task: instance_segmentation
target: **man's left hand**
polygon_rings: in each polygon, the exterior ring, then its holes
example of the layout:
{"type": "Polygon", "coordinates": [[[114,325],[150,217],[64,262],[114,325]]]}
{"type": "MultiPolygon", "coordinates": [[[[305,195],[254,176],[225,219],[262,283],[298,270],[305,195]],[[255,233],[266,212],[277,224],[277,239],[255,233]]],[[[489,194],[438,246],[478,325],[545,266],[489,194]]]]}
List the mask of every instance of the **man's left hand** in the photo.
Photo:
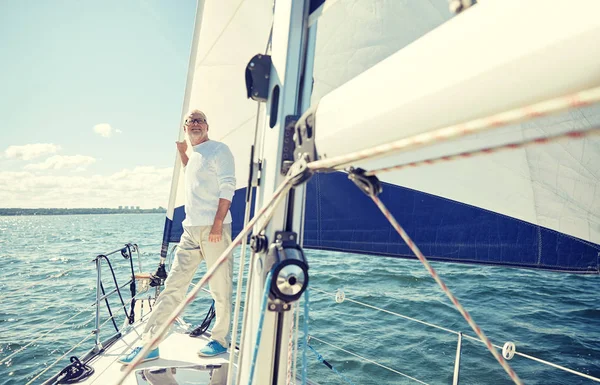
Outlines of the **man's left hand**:
{"type": "Polygon", "coordinates": [[[214,223],[209,234],[209,242],[213,242],[216,243],[221,241],[222,239],[222,224],[218,223],[214,223]]]}

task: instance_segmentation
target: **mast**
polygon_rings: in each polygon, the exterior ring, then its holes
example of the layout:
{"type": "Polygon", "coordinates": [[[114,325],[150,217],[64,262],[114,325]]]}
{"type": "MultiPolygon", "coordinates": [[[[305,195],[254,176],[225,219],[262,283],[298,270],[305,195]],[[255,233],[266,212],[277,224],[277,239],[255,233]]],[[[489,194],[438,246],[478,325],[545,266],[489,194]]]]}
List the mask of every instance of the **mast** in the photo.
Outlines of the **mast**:
{"type": "MultiPolygon", "coordinates": [[[[281,170],[286,120],[287,116],[298,116],[302,108],[306,108],[310,97],[301,95],[310,95],[312,79],[312,56],[314,44],[316,24],[312,33],[308,33],[309,0],[297,0],[293,1],[280,1],[275,3],[273,23],[270,80],[268,98],[259,121],[263,122],[262,131],[258,131],[262,138],[262,147],[258,152],[258,158],[263,163],[255,206],[259,208],[268,203],[278,186],[284,181],[285,177],[281,170]],[[305,66],[309,69],[309,73],[303,73],[305,66]],[[306,51],[311,53],[307,58],[306,51]]],[[[288,344],[293,318],[292,311],[275,311],[267,310],[264,314],[259,350],[254,358],[254,348],[262,315],[261,307],[267,283],[266,278],[274,263],[265,251],[256,254],[252,261],[254,265],[250,295],[246,310],[250,313],[244,326],[248,330],[242,343],[243,355],[239,368],[241,385],[249,383],[252,360],[257,361],[252,384],[285,384],[288,366],[288,344]]],[[[302,236],[304,208],[304,186],[299,186],[292,190],[275,211],[270,222],[263,233],[271,245],[276,239],[276,231],[294,232],[298,238],[302,236]]],[[[268,310],[274,303],[270,300],[268,310]]],[[[302,239],[297,239],[299,245],[302,239]]]]}

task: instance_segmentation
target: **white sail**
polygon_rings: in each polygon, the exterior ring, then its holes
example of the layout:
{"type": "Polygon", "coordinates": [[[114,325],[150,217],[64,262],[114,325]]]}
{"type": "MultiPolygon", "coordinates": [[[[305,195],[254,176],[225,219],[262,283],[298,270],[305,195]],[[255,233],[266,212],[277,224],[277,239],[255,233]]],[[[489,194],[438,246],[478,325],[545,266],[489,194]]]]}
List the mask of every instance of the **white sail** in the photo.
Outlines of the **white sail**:
{"type": "MultiPolygon", "coordinates": [[[[257,105],[247,98],[244,79],[245,68],[250,58],[259,53],[264,53],[269,37],[272,15],[272,3],[264,0],[240,0],[223,2],[217,1],[199,1],[198,8],[194,44],[188,77],[187,92],[183,110],[185,115],[191,109],[200,109],[206,113],[209,124],[209,135],[211,139],[224,142],[230,147],[235,159],[237,188],[246,187],[247,181],[250,147],[254,141],[257,105]]],[[[172,192],[173,209],[183,206],[185,200],[182,194],[183,178],[180,174],[172,192]]],[[[179,138],[184,138],[182,127],[179,138]]]]}
{"type": "MultiPolygon", "coordinates": [[[[197,23],[199,37],[193,51],[191,74],[188,78],[189,98],[184,110],[199,108],[206,113],[210,124],[209,135],[211,139],[226,142],[235,156],[237,188],[246,188],[250,147],[254,143],[257,103],[247,99],[244,78],[245,67],[254,54],[264,53],[268,42],[272,22],[273,2],[269,0],[240,0],[227,2],[213,1],[200,1],[197,23]]],[[[313,101],[318,98],[449,19],[450,14],[445,0],[410,4],[396,2],[344,0],[335,2],[322,17],[324,21],[318,28],[313,101]],[[386,26],[377,30],[385,15],[387,17],[386,26]],[[399,19],[391,20],[390,14],[398,15],[399,19]],[[341,46],[336,37],[345,42],[341,46]],[[348,62],[349,55],[355,59],[348,62]],[[358,56],[352,52],[364,53],[358,56]],[[370,30],[372,34],[364,33],[370,30]]],[[[183,205],[183,198],[179,195],[174,207],[183,205]]]]}
{"type": "MultiPolygon", "coordinates": [[[[600,22],[596,16],[600,11],[600,3],[593,0],[582,0],[566,4],[549,6],[546,1],[490,1],[476,6],[418,40],[322,98],[317,108],[317,148],[321,156],[332,157],[428,131],[590,88],[600,86],[600,22]]],[[[600,143],[596,137],[566,143],[554,144],[383,174],[381,180],[499,213],[591,242],[600,244],[600,143]]],[[[550,135],[600,124],[600,108],[592,107],[501,129],[492,132],[381,160],[355,164],[367,169],[441,156],[529,138],[550,135]]],[[[341,63],[365,56],[350,51],[335,58],[341,63]]],[[[338,39],[348,39],[342,23],[336,23],[338,39]]],[[[341,45],[332,38],[327,47],[341,45]]],[[[316,65],[316,77],[324,76],[316,65]]]]}
{"type": "Polygon", "coordinates": [[[235,156],[237,188],[246,187],[250,147],[253,143],[257,104],[247,98],[245,86],[245,69],[251,57],[259,53],[263,53],[268,42],[272,16],[272,5],[270,1],[256,0],[222,1],[205,1],[192,86],[189,108],[198,108],[206,113],[209,124],[209,137],[214,140],[226,142],[235,156]]]}
{"type": "MultiPolygon", "coordinates": [[[[596,0],[579,0],[573,3],[549,6],[543,1],[487,1],[452,19],[445,0],[400,2],[340,0],[331,3],[319,20],[314,68],[313,105],[317,105],[317,144],[320,155],[329,157],[542,100],[600,84],[597,12],[600,5],[596,0]]],[[[588,138],[564,144],[552,144],[380,175],[383,181],[468,205],[549,229],[585,242],[600,243],[599,151],[597,138],[588,138]]],[[[244,68],[252,56],[265,51],[272,20],[272,2],[264,0],[247,0],[223,3],[214,1],[200,2],[198,38],[188,83],[189,101],[184,109],[199,108],[206,111],[210,125],[209,137],[228,143],[235,156],[237,188],[246,187],[250,147],[253,141],[257,104],[247,99],[244,84],[244,68]]],[[[464,151],[512,141],[588,127],[599,123],[599,108],[591,107],[515,126],[379,161],[355,164],[367,169],[464,151]]],[[[172,194],[173,209],[183,206],[182,188],[175,188],[172,194]]]]}

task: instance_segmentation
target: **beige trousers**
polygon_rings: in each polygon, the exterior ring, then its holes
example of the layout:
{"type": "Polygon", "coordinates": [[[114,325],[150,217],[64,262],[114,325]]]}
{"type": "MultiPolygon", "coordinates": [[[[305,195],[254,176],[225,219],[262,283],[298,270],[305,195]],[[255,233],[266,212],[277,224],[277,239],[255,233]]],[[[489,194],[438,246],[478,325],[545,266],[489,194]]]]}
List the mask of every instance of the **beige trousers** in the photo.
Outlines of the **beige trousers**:
{"type": "MultiPolygon", "coordinates": [[[[231,243],[231,224],[224,224],[221,242],[209,242],[208,238],[212,226],[184,226],[184,230],[175,254],[175,258],[163,291],[159,296],[144,330],[142,340],[145,344],[150,341],[158,330],[167,320],[169,316],[184,299],[196,271],[201,261],[205,259],[208,269],[212,266],[231,243]]],[[[228,259],[218,268],[208,282],[211,294],[215,302],[216,321],[212,330],[212,339],[218,342],[224,347],[228,347],[228,342],[231,318],[232,277],[233,271],[233,258],[230,254],[228,259]]]]}

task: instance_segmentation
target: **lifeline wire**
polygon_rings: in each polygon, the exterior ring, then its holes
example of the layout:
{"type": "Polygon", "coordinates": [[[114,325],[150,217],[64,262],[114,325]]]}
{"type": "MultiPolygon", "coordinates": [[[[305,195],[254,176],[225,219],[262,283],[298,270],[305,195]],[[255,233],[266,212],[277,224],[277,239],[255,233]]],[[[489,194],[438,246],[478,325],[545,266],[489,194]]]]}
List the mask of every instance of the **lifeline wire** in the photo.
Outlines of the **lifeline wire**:
{"type": "Polygon", "coordinates": [[[352,381],[351,381],[345,376],[331,365],[329,362],[324,359],[322,355],[315,350],[312,346],[307,344],[308,348],[313,352],[314,352],[318,361],[322,363],[326,366],[333,371],[345,381],[350,384],[354,385],[352,381]]]}
{"type": "Polygon", "coordinates": [[[311,334],[310,338],[318,341],[324,344],[332,347],[342,351],[346,353],[361,359],[366,362],[368,362],[375,365],[407,378],[424,385],[430,385],[426,383],[415,378],[398,371],[394,369],[367,358],[354,353],[342,348],[329,343],[312,335],[311,334]]]}
{"type": "Polygon", "coordinates": [[[431,266],[420,250],[404,230],[395,219],[391,213],[376,195],[370,194],[370,198],[373,200],[384,215],[396,230],[424,266],[465,319],[480,339],[484,342],[488,349],[504,369],[509,375],[515,384],[522,385],[522,381],[509,365],[493,346],[491,342],[488,338],[471,317],[469,313],[463,307],[431,266]]]}
{"type": "MultiPolygon", "coordinates": [[[[95,334],[91,333],[87,336],[77,344],[74,346],[55,361],[32,379],[25,385],[29,385],[31,384],[42,375],[47,372],[47,371],[53,367],[61,360],[78,347],[84,342],[95,334]]],[[[101,326],[104,326],[110,319],[109,317],[101,326]]]]}
{"type": "MultiPolygon", "coordinates": [[[[359,301],[351,299],[346,296],[344,300],[379,311],[401,318],[450,333],[457,335],[461,334],[463,338],[480,343],[485,344],[482,340],[476,337],[443,327],[401,314],[384,309],[359,301]]],[[[575,375],[599,382],[600,382],[600,378],[591,376],[541,359],[516,351],[514,351],[515,355],[535,361],[575,375]]],[[[325,294],[332,294],[330,293],[313,287],[312,290],[325,294]]],[[[494,344],[493,346],[499,349],[504,347],[494,344]]],[[[336,348],[341,349],[339,346],[330,345],[336,348]]],[[[317,337],[311,336],[312,339],[317,337]]]]}
{"type": "MultiPolygon", "coordinates": [[[[85,309],[77,313],[65,321],[63,323],[56,326],[40,336],[14,352],[7,357],[1,360],[0,361],[0,365],[6,362],[11,358],[31,345],[47,335],[53,331],[67,323],[67,322],[71,320],[82,313],[87,311],[89,310],[85,309]]],[[[83,324],[85,325],[94,320],[94,318],[90,319],[83,324]]]]}

